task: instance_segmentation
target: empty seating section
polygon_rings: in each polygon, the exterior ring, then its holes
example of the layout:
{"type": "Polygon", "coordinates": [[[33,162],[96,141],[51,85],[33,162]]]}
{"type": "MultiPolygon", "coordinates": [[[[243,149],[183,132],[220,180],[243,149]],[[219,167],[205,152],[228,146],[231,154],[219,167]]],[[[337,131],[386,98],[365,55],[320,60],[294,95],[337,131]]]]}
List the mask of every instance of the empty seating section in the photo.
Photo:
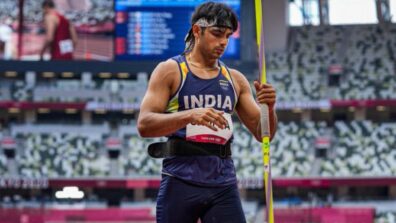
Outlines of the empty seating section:
{"type": "Polygon", "coordinates": [[[7,161],[6,157],[3,152],[4,151],[0,151],[0,176],[2,176],[6,173],[7,169],[6,166],[7,161]]]}
{"type": "Polygon", "coordinates": [[[4,87],[0,85],[1,86],[0,89],[0,100],[5,101],[5,100],[9,100],[11,98],[10,94],[10,90],[9,89],[4,87]]]}
{"type": "Polygon", "coordinates": [[[20,80],[17,80],[10,85],[12,86],[8,89],[10,93],[9,98],[8,98],[4,100],[8,100],[12,99],[14,101],[31,101],[33,98],[33,92],[34,88],[25,84],[25,82],[20,80]]]}
{"type": "MultiPolygon", "coordinates": [[[[7,160],[5,155],[3,151],[0,148],[0,176],[4,175],[7,171],[7,167],[6,166],[7,160]]],[[[1,130],[0,133],[0,141],[3,137],[3,134],[1,130]]]]}
{"type": "Polygon", "coordinates": [[[282,101],[292,101],[296,99],[297,98],[299,98],[299,100],[308,100],[310,99],[306,96],[302,95],[301,86],[295,79],[295,76],[290,75],[288,69],[283,68],[275,70],[268,69],[267,82],[273,85],[277,92],[277,100],[282,101]]]}
{"type": "MultiPolygon", "coordinates": [[[[334,127],[329,127],[323,122],[316,123],[312,122],[306,122],[301,124],[291,123],[287,124],[279,122],[277,134],[271,144],[271,150],[272,172],[274,176],[290,177],[313,176],[319,175],[329,177],[352,176],[390,176],[396,174],[396,137],[396,123],[384,123],[380,124],[369,121],[355,121],[351,122],[336,122],[334,127]],[[326,135],[330,137],[330,145],[327,158],[320,159],[318,163],[315,157],[315,138],[326,135]]],[[[234,160],[239,177],[258,177],[262,176],[262,159],[260,143],[256,142],[246,130],[237,125],[233,150],[234,160]]]]}
{"type": "Polygon", "coordinates": [[[63,177],[94,176],[103,176],[108,175],[109,165],[106,153],[103,152],[103,136],[109,132],[109,127],[106,125],[93,126],[65,125],[14,125],[11,129],[11,134],[16,138],[19,143],[16,159],[21,176],[30,177],[63,177]]]}
{"type": "Polygon", "coordinates": [[[272,145],[272,151],[274,176],[285,176],[289,177],[306,176],[310,175],[314,159],[314,141],[318,136],[323,135],[326,130],[326,125],[323,123],[306,122],[301,124],[291,123],[287,125],[283,124],[279,125],[278,133],[272,145]]]}
{"type": "Polygon", "coordinates": [[[388,211],[389,212],[384,212],[376,213],[375,222],[376,223],[392,223],[396,222],[396,212],[392,212],[388,211]]]}
{"type": "MultiPolygon", "coordinates": [[[[114,16],[114,11],[110,9],[112,9],[113,5],[112,1],[91,1],[90,4],[89,13],[86,13],[83,9],[82,11],[72,10],[66,10],[65,13],[66,17],[73,21],[76,25],[77,26],[87,24],[97,23],[110,22],[113,20],[114,16]]],[[[84,5],[84,2],[79,4],[84,5]]]]}
{"type": "Polygon", "coordinates": [[[23,81],[19,80],[12,83],[10,88],[2,87],[4,88],[0,93],[0,99],[5,100],[25,101],[46,102],[83,102],[87,101],[102,102],[140,103],[143,97],[147,84],[147,80],[140,80],[136,81],[128,80],[106,80],[99,82],[95,82],[83,83],[79,80],[55,80],[42,83],[38,83],[35,87],[30,86],[23,81]]]}
{"type": "Polygon", "coordinates": [[[20,170],[20,174],[25,177],[38,177],[42,176],[47,177],[76,177],[83,176],[87,177],[107,175],[109,166],[108,161],[105,154],[101,154],[99,148],[100,150],[101,140],[85,136],[86,137],[76,134],[59,133],[39,134],[41,133],[36,134],[18,135],[18,138],[24,138],[24,144],[21,152],[17,159],[20,170]]]}
{"type": "Polygon", "coordinates": [[[127,135],[124,137],[126,144],[126,156],[122,157],[124,165],[125,172],[127,176],[134,176],[138,175],[142,176],[151,175],[151,176],[160,174],[161,170],[162,159],[153,159],[148,156],[147,152],[148,144],[159,141],[165,141],[165,138],[155,138],[143,139],[137,135],[127,135]]]}
{"type": "MultiPolygon", "coordinates": [[[[15,10],[15,9],[17,6],[17,2],[16,2],[12,0],[3,0],[5,1],[1,1],[0,6],[0,10],[2,13],[2,15],[0,15],[0,19],[2,20],[9,17],[14,18],[12,19],[17,20],[18,14],[18,10],[15,10]]],[[[38,2],[35,4],[39,5],[38,2]]]]}
{"type": "Polygon", "coordinates": [[[394,97],[396,91],[395,87],[396,83],[394,55],[391,54],[396,48],[392,44],[394,37],[394,33],[395,26],[356,26],[348,28],[349,37],[347,41],[348,47],[345,52],[344,65],[347,68],[343,78],[347,81],[343,81],[338,90],[336,97],[340,99],[374,99],[381,98],[386,99],[394,97]]]}
{"type": "MultiPolygon", "coordinates": [[[[393,99],[396,94],[396,37],[396,24],[387,24],[386,26],[368,25],[334,26],[311,26],[290,28],[290,35],[288,49],[282,52],[271,52],[267,54],[267,64],[268,82],[273,84],[277,90],[279,101],[312,101],[324,99],[393,99]],[[343,67],[339,85],[334,87],[328,87],[328,70],[330,66],[337,64],[343,67]]],[[[39,81],[34,86],[30,86],[22,80],[13,81],[12,84],[1,84],[0,99],[5,100],[9,98],[20,101],[54,101],[67,102],[84,101],[107,102],[138,103],[140,102],[147,87],[147,74],[141,75],[136,81],[128,80],[100,80],[96,79],[87,83],[82,80],[66,79],[39,81]]],[[[248,78],[255,79],[256,75],[251,74],[248,78]]]]}
{"type": "Polygon", "coordinates": [[[279,100],[288,101],[298,100],[305,101],[319,100],[326,97],[325,91],[327,74],[322,71],[327,71],[327,67],[331,64],[337,63],[338,53],[342,45],[340,40],[343,36],[343,27],[300,27],[298,28],[293,28],[289,31],[292,36],[288,51],[283,53],[276,52],[268,54],[268,74],[269,82],[274,84],[277,88],[280,96],[279,100]]]}
{"type": "MultiPolygon", "coordinates": [[[[295,177],[302,176],[309,176],[314,158],[313,147],[313,143],[315,139],[327,129],[324,123],[318,123],[308,122],[301,124],[291,123],[289,124],[279,123],[276,137],[274,139],[271,144],[271,150],[272,174],[275,176],[295,177]]],[[[263,177],[263,166],[262,159],[261,144],[251,137],[251,136],[244,127],[237,124],[233,149],[234,160],[237,170],[238,176],[242,178],[255,177],[263,177]]]]}
{"type": "Polygon", "coordinates": [[[339,51],[342,50],[342,41],[344,37],[346,29],[345,27],[335,26],[330,27],[328,26],[322,26],[318,27],[311,26],[296,28],[292,30],[294,37],[293,43],[290,50],[292,55],[296,55],[296,58],[292,58],[293,63],[297,63],[298,67],[305,69],[311,67],[318,68],[321,66],[327,67],[328,65],[333,64],[338,62],[339,51]]]}
{"type": "Polygon", "coordinates": [[[334,129],[335,142],[331,149],[329,159],[323,161],[321,168],[321,174],[324,176],[350,176],[354,175],[365,176],[388,176],[396,174],[396,166],[395,162],[396,158],[396,140],[394,136],[396,135],[396,123],[388,123],[378,124],[367,121],[354,121],[350,123],[340,122],[336,122],[334,129]]]}
{"type": "MultiPolygon", "coordinates": [[[[321,175],[326,177],[359,176],[387,176],[396,175],[396,123],[384,123],[380,124],[369,121],[361,121],[343,122],[339,121],[333,126],[327,126],[325,122],[279,123],[277,133],[271,144],[272,173],[274,177],[300,177],[321,175]],[[330,144],[327,154],[327,158],[315,159],[315,139],[324,136],[330,137],[330,144]]],[[[53,177],[108,176],[110,169],[110,160],[107,155],[105,140],[111,131],[107,125],[90,126],[56,125],[13,125],[10,132],[17,142],[16,160],[21,176],[32,177],[46,176],[53,177]]],[[[131,126],[120,126],[118,137],[122,140],[121,153],[119,160],[120,176],[159,176],[161,169],[161,159],[152,159],[147,154],[147,148],[150,143],[167,140],[164,138],[152,138],[144,139],[139,137],[135,127],[131,126]]],[[[261,144],[237,121],[235,127],[233,146],[233,158],[239,178],[262,177],[263,169],[261,144]]],[[[0,150],[0,173],[7,173],[7,160],[4,153],[0,150]]]]}
{"type": "Polygon", "coordinates": [[[291,28],[290,33],[291,37],[288,50],[284,52],[273,52],[267,54],[268,74],[268,81],[274,84],[278,90],[279,99],[283,101],[292,101],[297,99],[301,101],[308,101],[324,99],[394,99],[396,94],[396,67],[395,63],[396,53],[396,41],[394,37],[396,33],[396,25],[390,24],[384,26],[372,25],[305,27],[291,28]],[[329,65],[338,64],[343,65],[343,73],[341,77],[339,86],[330,91],[327,82],[329,65]]]}
{"type": "Polygon", "coordinates": [[[100,136],[109,133],[110,129],[109,125],[105,124],[99,125],[67,125],[45,124],[30,124],[16,125],[16,124],[11,126],[11,131],[10,131],[12,135],[22,134],[37,133],[73,133],[83,135],[87,135],[98,138],[98,136],[100,140],[100,136]]]}

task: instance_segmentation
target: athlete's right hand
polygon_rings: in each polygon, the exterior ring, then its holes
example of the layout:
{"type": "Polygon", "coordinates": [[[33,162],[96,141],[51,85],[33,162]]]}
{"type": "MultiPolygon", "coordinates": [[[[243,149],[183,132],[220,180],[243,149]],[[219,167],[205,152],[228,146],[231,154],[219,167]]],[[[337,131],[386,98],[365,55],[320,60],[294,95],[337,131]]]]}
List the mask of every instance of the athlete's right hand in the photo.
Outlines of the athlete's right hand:
{"type": "Polygon", "coordinates": [[[225,129],[228,125],[228,124],[227,120],[223,117],[224,112],[211,108],[196,108],[190,110],[190,123],[194,125],[202,125],[207,127],[215,131],[219,130],[216,128],[225,129]]]}

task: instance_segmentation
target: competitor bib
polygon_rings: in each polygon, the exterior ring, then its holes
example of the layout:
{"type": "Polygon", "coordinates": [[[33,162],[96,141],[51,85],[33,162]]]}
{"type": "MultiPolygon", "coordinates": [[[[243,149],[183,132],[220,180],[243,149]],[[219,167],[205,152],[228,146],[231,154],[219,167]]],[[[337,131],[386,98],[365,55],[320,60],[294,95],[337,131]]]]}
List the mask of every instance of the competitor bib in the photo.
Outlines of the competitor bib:
{"type": "Polygon", "coordinates": [[[64,40],[59,41],[59,46],[61,54],[72,53],[73,51],[73,45],[72,40],[68,39],[64,40]]]}
{"type": "Polygon", "coordinates": [[[230,138],[232,137],[233,129],[233,125],[231,115],[227,113],[222,114],[226,120],[227,120],[228,124],[225,129],[219,129],[215,131],[207,127],[202,125],[198,125],[188,124],[186,127],[186,140],[191,141],[203,143],[210,143],[219,144],[223,145],[227,143],[230,138]]]}

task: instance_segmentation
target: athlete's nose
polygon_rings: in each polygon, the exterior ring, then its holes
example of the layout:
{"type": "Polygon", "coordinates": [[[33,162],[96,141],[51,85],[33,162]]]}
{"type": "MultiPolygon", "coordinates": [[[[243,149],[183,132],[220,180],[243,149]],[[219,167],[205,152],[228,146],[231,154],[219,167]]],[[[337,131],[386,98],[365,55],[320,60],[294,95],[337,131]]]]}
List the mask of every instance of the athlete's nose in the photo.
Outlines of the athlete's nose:
{"type": "Polygon", "coordinates": [[[228,39],[226,38],[222,38],[221,37],[220,42],[221,47],[225,48],[228,42],[228,39]]]}

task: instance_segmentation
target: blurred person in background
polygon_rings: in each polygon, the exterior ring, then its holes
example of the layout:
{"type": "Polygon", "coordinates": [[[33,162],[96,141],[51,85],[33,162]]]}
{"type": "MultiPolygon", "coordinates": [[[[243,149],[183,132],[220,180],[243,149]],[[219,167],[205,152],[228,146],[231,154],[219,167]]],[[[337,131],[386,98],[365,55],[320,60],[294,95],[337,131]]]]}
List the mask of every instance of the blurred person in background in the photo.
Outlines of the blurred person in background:
{"type": "Polygon", "coordinates": [[[12,34],[13,32],[11,26],[10,28],[11,22],[11,20],[9,19],[4,19],[4,20],[0,22],[0,59],[7,60],[8,60],[12,59],[15,52],[14,51],[12,44],[12,34]]]}
{"type": "Polygon", "coordinates": [[[163,158],[162,178],[157,198],[157,223],[173,223],[177,222],[194,223],[199,219],[204,223],[241,223],[246,222],[238,191],[235,167],[231,155],[231,145],[233,138],[233,128],[231,115],[236,112],[240,120],[257,140],[261,141],[260,109],[257,103],[267,104],[269,108],[271,139],[275,134],[277,120],[274,107],[276,99],[275,89],[269,84],[254,83],[257,95],[257,102],[254,100],[249,82],[243,74],[237,70],[228,68],[220,59],[228,44],[229,38],[238,28],[238,22],[236,14],[226,5],[220,3],[206,2],[198,7],[192,16],[191,22],[192,26],[185,40],[186,44],[185,52],[159,64],[153,72],[149,82],[148,88],[141,105],[138,121],[138,129],[141,137],[153,137],[168,136],[167,142],[153,144],[149,146],[149,154],[155,158],[163,158]]]}
{"type": "Polygon", "coordinates": [[[45,40],[44,44],[40,53],[40,59],[42,60],[45,52],[48,48],[50,50],[51,60],[69,60],[73,59],[73,52],[76,47],[77,43],[77,35],[74,26],[61,14],[55,9],[55,5],[53,0],[43,0],[42,7],[44,15],[44,23],[46,34],[45,40]]]}

